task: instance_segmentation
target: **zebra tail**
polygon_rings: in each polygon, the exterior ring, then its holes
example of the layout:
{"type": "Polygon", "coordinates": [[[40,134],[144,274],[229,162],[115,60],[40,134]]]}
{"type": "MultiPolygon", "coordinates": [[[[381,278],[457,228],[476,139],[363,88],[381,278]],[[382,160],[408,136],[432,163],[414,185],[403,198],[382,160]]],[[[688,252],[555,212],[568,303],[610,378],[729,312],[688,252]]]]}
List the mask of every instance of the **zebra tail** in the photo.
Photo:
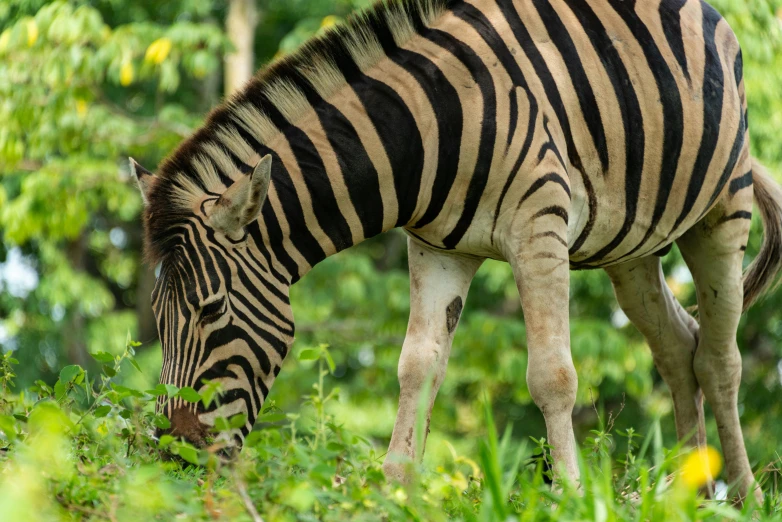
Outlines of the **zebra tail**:
{"type": "Polygon", "coordinates": [[[748,309],[765,294],[780,284],[779,275],[782,270],[782,188],[759,162],[753,158],[752,166],[755,201],[759,209],[764,229],[764,233],[760,250],[755,258],[745,271],[743,279],[744,294],[743,311],[748,309]]]}

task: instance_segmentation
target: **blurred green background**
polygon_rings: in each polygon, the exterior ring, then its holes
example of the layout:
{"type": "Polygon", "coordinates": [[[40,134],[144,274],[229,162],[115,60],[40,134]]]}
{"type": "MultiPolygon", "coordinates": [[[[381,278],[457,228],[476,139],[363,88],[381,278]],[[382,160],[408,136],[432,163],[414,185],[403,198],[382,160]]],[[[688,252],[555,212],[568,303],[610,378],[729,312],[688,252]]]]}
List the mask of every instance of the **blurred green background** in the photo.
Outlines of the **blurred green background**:
{"type": "MultiPolygon", "coordinates": [[[[0,5],[0,349],[17,353],[18,390],[40,379],[51,384],[64,364],[95,365],[88,352],[122,352],[127,332],[144,344],[138,350],[144,372],[133,377],[135,386],[150,386],[158,380],[161,355],[149,302],[155,271],[141,262],[140,198],[126,166],[129,155],[152,168],[199,124],[224,95],[224,55],[233,48],[225,28],[231,0],[100,0],[84,1],[4,0],[0,5]]],[[[338,366],[330,384],[342,390],[332,412],[350,429],[371,438],[382,448],[391,435],[398,390],[396,367],[409,313],[405,239],[402,233],[389,233],[325,261],[291,291],[297,325],[296,351],[328,342],[338,366]]],[[[436,403],[426,458],[434,463],[446,450],[445,439],[469,454],[483,431],[479,399],[488,393],[500,428],[511,423],[517,438],[545,435],[543,420],[527,392],[525,333],[517,294],[508,265],[488,261],[474,281],[455,341],[448,373],[436,403]]],[[[598,425],[598,415],[618,414],[617,428],[633,427],[643,433],[653,419],[663,418],[665,443],[672,446],[675,436],[670,400],[643,340],[617,308],[608,279],[602,271],[572,274],[572,347],[580,379],[575,421],[579,441],[598,425]]],[[[712,3],[727,17],[743,44],[753,151],[782,181],[782,0],[716,0],[712,3]]],[[[754,307],[742,320],[738,339],[745,359],[740,409],[752,463],[772,461],[782,438],[782,290],[754,307]]],[[[260,0],[255,3],[254,66],[261,67],[371,0],[260,0]]],[[[285,411],[294,412],[318,375],[312,364],[290,356],[269,398],[285,411]]],[[[671,287],[686,305],[695,304],[689,274],[675,249],[664,260],[671,287]]],[[[755,223],[747,259],[757,251],[762,229],[755,223]]],[[[717,445],[716,427],[709,416],[709,439],[717,445]]]]}

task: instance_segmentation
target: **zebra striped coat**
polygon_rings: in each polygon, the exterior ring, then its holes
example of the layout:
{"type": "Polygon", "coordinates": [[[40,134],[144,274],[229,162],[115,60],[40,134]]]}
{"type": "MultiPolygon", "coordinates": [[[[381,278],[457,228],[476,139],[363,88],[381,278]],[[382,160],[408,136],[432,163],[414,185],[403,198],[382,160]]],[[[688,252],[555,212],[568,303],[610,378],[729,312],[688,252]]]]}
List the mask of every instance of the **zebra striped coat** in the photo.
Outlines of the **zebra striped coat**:
{"type": "Polygon", "coordinates": [[[570,355],[568,313],[569,269],[607,268],[622,308],[645,335],[674,398],[678,435],[704,445],[702,394],[713,404],[730,477],[743,497],[753,484],[735,408],[741,367],[735,337],[738,314],[767,288],[780,268],[780,191],[751,159],[740,47],[726,21],[701,0],[386,0],[264,70],[209,116],[205,125],[174,152],[154,174],[131,162],[144,197],[147,258],[162,267],[152,298],[164,354],[161,382],[199,388],[204,379],[219,381],[227,391],[220,408],[204,411],[176,400],[164,406],[174,434],[202,443],[217,415],[247,414],[247,424],[235,434],[239,443],[249,431],[293,341],[294,327],[287,289],[324,258],[392,228],[402,227],[410,237],[411,319],[400,359],[400,403],[385,472],[403,480],[416,450],[411,436],[420,390],[432,378],[435,393],[443,379],[452,338],[471,278],[485,257],[509,261],[513,267],[525,315],[529,356],[528,387],[545,416],[558,470],[564,478],[578,476],[571,422],[577,379],[570,355]],[[676,240],[694,274],[702,317],[700,326],[680,308],[663,281],[657,254],[664,254],[676,240]],[[741,266],[755,193],[767,230],[763,250],[742,284],[741,266]]]}

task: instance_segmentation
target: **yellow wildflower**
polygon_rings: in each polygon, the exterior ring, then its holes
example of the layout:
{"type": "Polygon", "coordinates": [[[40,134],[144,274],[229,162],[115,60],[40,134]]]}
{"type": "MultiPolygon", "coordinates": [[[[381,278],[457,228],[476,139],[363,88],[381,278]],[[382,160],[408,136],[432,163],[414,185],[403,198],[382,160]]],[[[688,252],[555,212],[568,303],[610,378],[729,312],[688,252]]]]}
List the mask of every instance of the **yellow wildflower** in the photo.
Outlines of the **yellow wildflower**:
{"type": "Polygon", "coordinates": [[[170,39],[166,38],[161,38],[151,43],[146,52],[145,57],[145,61],[156,64],[160,64],[166,59],[170,52],[172,47],[172,43],[170,39]]]}
{"type": "Polygon", "coordinates": [[[76,110],[80,117],[84,117],[86,114],[88,110],[88,105],[86,101],[82,99],[77,99],[76,104],[76,110]]]}
{"type": "Polygon", "coordinates": [[[133,64],[129,61],[125,61],[122,65],[120,71],[120,82],[122,86],[127,86],[131,84],[134,78],[134,69],[133,64]]]}
{"type": "Polygon", "coordinates": [[[0,36],[0,52],[4,51],[6,48],[10,39],[10,30],[5,30],[0,36]]]}
{"type": "Polygon", "coordinates": [[[36,23],[33,19],[27,20],[27,38],[28,46],[32,47],[37,40],[38,36],[38,28],[36,23]]]}
{"type": "Polygon", "coordinates": [[[320,26],[323,29],[327,29],[332,27],[336,25],[339,21],[339,17],[333,15],[329,15],[324,18],[323,19],[320,26]]]}
{"type": "Polygon", "coordinates": [[[709,446],[708,447],[694,450],[686,457],[681,469],[681,480],[688,486],[694,488],[698,488],[703,486],[718,475],[722,468],[722,461],[721,456],[717,450],[709,446]]]}

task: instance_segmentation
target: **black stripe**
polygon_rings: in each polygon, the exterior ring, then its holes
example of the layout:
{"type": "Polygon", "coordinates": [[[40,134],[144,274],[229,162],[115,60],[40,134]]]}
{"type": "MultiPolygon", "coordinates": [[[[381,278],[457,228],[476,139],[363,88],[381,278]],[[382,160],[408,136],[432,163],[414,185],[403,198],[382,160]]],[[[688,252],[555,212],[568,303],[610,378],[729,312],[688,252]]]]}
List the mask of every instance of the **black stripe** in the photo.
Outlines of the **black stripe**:
{"type": "Polygon", "coordinates": [[[730,155],[721,175],[716,184],[705,210],[702,212],[701,217],[703,217],[721,193],[736,168],[739,157],[744,147],[745,141],[745,129],[741,121],[731,150],[730,155]]]}
{"type": "Polygon", "coordinates": [[[244,249],[237,249],[228,253],[228,254],[237,259],[236,263],[244,269],[252,273],[261,283],[266,290],[285,304],[289,304],[289,298],[275,286],[268,281],[264,274],[253,266],[256,262],[251,263],[252,253],[244,249]]]}
{"type": "Polygon", "coordinates": [[[689,215],[702,189],[704,181],[719,140],[723,102],[724,86],[724,77],[715,39],[716,27],[722,18],[712,7],[702,1],[701,5],[703,10],[703,31],[705,50],[705,66],[703,84],[703,105],[704,115],[703,134],[696,161],[681,211],[673,227],[675,231],[689,215]]]}
{"type": "MultiPolygon", "coordinates": [[[[598,252],[579,264],[585,264],[598,259],[618,246],[630,231],[635,218],[640,190],[644,162],[645,142],[645,135],[643,127],[643,117],[638,99],[630,77],[612,41],[601,21],[587,3],[577,0],[565,0],[568,4],[589,36],[596,53],[600,58],[613,87],[622,115],[622,121],[625,137],[626,165],[625,182],[625,214],[622,228],[612,241],[598,252]]],[[[584,230],[571,249],[571,256],[583,244],[590,231],[584,230]]]]}
{"type": "Polygon", "coordinates": [[[554,142],[552,134],[549,128],[549,117],[544,115],[543,124],[544,130],[548,138],[548,139],[541,147],[538,154],[538,162],[542,162],[546,155],[550,151],[553,153],[563,169],[567,170],[567,166],[559,150],[554,142]]]}
{"type": "Polygon", "coordinates": [[[689,83],[691,80],[689,72],[681,24],[681,10],[686,4],[688,0],[670,0],[666,2],[661,2],[659,9],[663,32],[669,45],[669,48],[679,64],[682,72],[689,83]]]}
{"type": "Polygon", "coordinates": [[[526,159],[534,137],[534,125],[537,120],[538,110],[538,104],[517,61],[495,28],[482,12],[473,6],[465,3],[460,6],[454,13],[474,28],[490,48],[505,70],[514,86],[509,92],[510,100],[510,117],[506,148],[506,154],[514,136],[519,114],[518,96],[519,88],[525,92],[530,106],[529,111],[528,126],[525,139],[519,154],[503,187],[495,209],[491,237],[492,244],[494,240],[494,234],[502,205],[509,189],[516,177],[521,166],[526,159]]]}
{"type": "MultiPolygon", "coordinates": [[[[522,165],[527,158],[530,149],[534,138],[534,132],[539,110],[537,101],[532,94],[530,90],[526,87],[525,91],[527,95],[530,107],[527,129],[524,143],[505,183],[502,190],[495,209],[491,235],[492,245],[494,240],[494,235],[500,215],[502,205],[506,196],[522,165]]],[[[522,87],[517,87],[511,92],[511,96],[517,95],[519,89],[525,89],[522,87]]]]}
{"type": "Polygon", "coordinates": [[[413,114],[399,94],[386,84],[367,77],[361,81],[351,84],[373,123],[383,145],[388,158],[391,164],[399,211],[396,223],[397,227],[408,224],[416,208],[424,162],[424,151],[422,139],[413,114]]]}
{"type": "MultiPolygon", "coordinates": [[[[263,398],[259,396],[257,391],[252,383],[256,376],[249,361],[241,356],[234,356],[216,361],[214,365],[199,375],[199,380],[213,380],[217,378],[229,376],[233,375],[238,378],[239,376],[228,370],[228,365],[235,365],[241,367],[247,377],[250,381],[249,383],[253,398],[255,399],[255,403],[261,405],[263,402],[263,398]]],[[[250,399],[246,390],[237,390],[235,394],[241,395],[246,404],[248,412],[252,409],[250,399]]],[[[230,401],[224,401],[221,396],[221,404],[225,404],[230,401]]],[[[222,345],[214,343],[213,349],[222,345]]]]}
{"type": "Polygon", "coordinates": [[[578,155],[573,141],[570,123],[563,102],[555,81],[535,43],[525,26],[516,10],[512,0],[498,0],[497,4],[525,54],[532,64],[535,71],[543,86],[544,90],[562,128],[567,143],[568,153],[572,163],[581,162],[575,160],[578,155]]]}
{"type": "Polygon", "coordinates": [[[435,245],[423,238],[408,229],[404,229],[406,233],[414,238],[430,247],[440,250],[448,250],[448,249],[435,245]]]}
{"type": "Polygon", "coordinates": [[[567,225],[568,221],[568,214],[567,210],[563,207],[558,205],[554,205],[545,208],[536,213],[533,217],[534,219],[548,215],[555,215],[563,219],[567,225]]]}
{"type": "Polygon", "coordinates": [[[534,235],[531,239],[537,239],[547,237],[553,238],[567,248],[568,246],[567,242],[560,236],[556,232],[552,231],[549,231],[540,233],[534,235]]]}
{"type": "Polygon", "coordinates": [[[734,77],[737,88],[743,80],[743,56],[742,51],[743,50],[739,49],[736,57],[734,63],[734,77]]]}
{"type": "Polygon", "coordinates": [[[532,0],[547,30],[549,37],[559,51],[566,66],[576,92],[585,123],[590,133],[604,172],[609,169],[609,157],[605,132],[594,92],[584,69],[582,62],[567,28],[551,5],[549,0],[532,0]]]}
{"type": "Polygon", "coordinates": [[[509,119],[508,134],[507,136],[505,153],[508,153],[518,122],[518,110],[519,112],[518,102],[517,87],[513,87],[508,93],[509,97],[510,112],[509,119]]]}
{"type": "Polygon", "coordinates": [[[426,95],[434,113],[438,129],[438,156],[437,169],[429,203],[421,218],[416,221],[412,228],[420,228],[432,222],[440,214],[449,194],[458,172],[463,125],[463,115],[458,93],[435,63],[423,56],[413,52],[401,49],[391,57],[393,61],[412,75],[426,95]]]}
{"type": "MultiPolygon", "coordinates": [[[[219,271],[223,274],[231,274],[232,271],[226,260],[231,259],[236,265],[242,268],[242,270],[237,270],[236,275],[243,286],[249,290],[257,288],[250,280],[245,273],[245,269],[249,268],[246,264],[239,261],[235,258],[234,254],[223,247],[214,237],[214,231],[210,229],[205,229],[210,243],[211,249],[215,254],[214,259],[218,265],[219,271]]],[[[261,314],[258,318],[267,324],[281,331],[287,335],[293,336],[294,324],[278,311],[266,298],[262,292],[253,295],[269,312],[272,315],[288,326],[288,330],[281,330],[279,326],[261,314]]],[[[256,275],[267,289],[276,295],[281,295],[272,287],[270,286],[260,274],[256,273],[256,275]]],[[[233,282],[232,278],[226,278],[225,282],[226,286],[226,290],[229,294],[233,293],[233,282]]],[[[245,301],[247,307],[251,310],[255,308],[245,301]]],[[[199,217],[195,217],[204,227],[205,225],[199,217]]],[[[283,295],[283,300],[286,300],[283,295]]]]}
{"type": "Polygon", "coordinates": [[[738,219],[752,220],[752,213],[749,211],[737,211],[730,215],[724,216],[717,222],[720,224],[730,221],[738,219]]]}
{"type": "MultiPolygon", "coordinates": [[[[268,235],[269,247],[277,260],[291,276],[290,284],[297,281],[301,276],[298,271],[298,266],[284,247],[284,242],[283,233],[271,204],[267,201],[262,208],[261,215],[268,235]]],[[[253,223],[248,228],[249,232],[251,236],[257,244],[264,244],[264,239],[257,223],[253,223]]],[[[289,282],[284,277],[282,281],[289,282]]]]}
{"type": "Polygon", "coordinates": [[[752,171],[750,171],[738,178],[733,179],[730,183],[729,188],[729,192],[732,196],[742,189],[752,186],[753,182],[753,175],[752,171]]]}
{"type": "Polygon", "coordinates": [[[533,183],[520,200],[517,206],[517,210],[532,194],[536,192],[546,184],[552,182],[560,185],[567,194],[570,200],[571,192],[566,180],[556,172],[551,172],[537,179],[533,183]]]}
{"type": "Polygon", "coordinates": [[[317,114],[340,167],[341,172],[351,203],[355,209],[362,226],[364,238],[369,238],[383,232],[383,204],[380,192],[379,176],[365,149],[355,128],[350,120],[335,107],[322,98],[308,82],[301,77],[295,84],[305,95],[317,114]]]}
{"type": "Polygon", "coordinates": [[[448,51],[461,61],[469,71],[481,92],[483,103],[482,123],[477,162],[467,190],[463,209],[458,221],[454,228],[443,240],[444,247],[451,249],[457,245],[470,225],[477,211],[481,197],[488,181],[489,173],[491,167],[496,134],[496,95],[492,78],[488,69],[479,56],[468,46],[451,35],[442,31],[432,29],[424,34],[426,38],[448,51]]]}
{"type": "Polygon", "coordinates": [[[572,245],[569,250],[571,256],[579,250],[589,236],[593,228],[596,221],[597,205],[597,198],[591,181],[588,176],[584,171],[582,166],[575,166],[580,175],[587,195],[587,200],[589,212],[587,222],[582,231],[572,245]]]}
{"type": "MultiPolygon", "coordinates": [[[[209,229],[197,214],[194,218],[201,225],[200,227],[193,221],[188,222],[183,226],[187,228],[191,236],[190,240],[183,245],[184,247],[185,256],[192,265],[192,272],[189,279],[192,282],[197,282],[198,287],[201,291],[201,297],[204,298],[208,296],[211,288],[212,292],[216,292],[220,285],[220,281],[217,274],[207,247],[203,242],[200,236],[200,230],[204,231],[210,240],[209,234],[214,234],[213,229],[209,229]],[[208,277],[210,284],[207,286],[205,277],[208,277]]],[[[200,304],[197,300],[189,301],[196,307],[200,304]]],[[[191,290],[195,291],[194,286],[191,290]]]]}
{"type": "MultiPolygon", "coordinates": [[[[617,10],[640,44],[655,80],[660,97],[663,115],[663,144],[661,169],[653,214],[645,234],[639,243],[620,258],[628,257],[642,248],[657,229],[666,209],[679,164],[684,140],[684,117],[681,97],[676,80],[649,30],[635,13],[634,6],[620,0],[610,0],[613,7],[617,10]]],[[[601,257],[605,256],[608,252],[601,252],[601,257]]]]}
{"type": "MultiPolygon", "coordinates": [[[[234,128],[253,149],[262,157],[268,154],[272,155],[272,167],[271,182],[275,189],[289,228],[291,242],[312,267],[327,257],[321,246],[314,237],[306,224],[300,200],[292,180],[279,155],[274,151],[259,142],[239,124],[234,121],[234,128]]],[[[271,246],[280,261],[292,275],[295,283],[300,276],[295,264],[286,253],[281,258],[280,251],[284,250],[282,232],[271,208],[268,199],[264,204],[261,214],[266,224],[268,216],[273,220],[272,227],[276,227],[275,238],[271,246]]],[[[266,113],[278,127],[288,125],[286,121],[276,109],[263,99],[257,97],[262,95],[250,96],[248,91],[246,103],[255,103],[259,110],[269,111],[266,113]]],[[[272,229],[267,225],[270,241],[272,237],[272,229]]]]}
{"type": "Polygon", "coordinates": [[[337,251],[344,250],[353,244],[350,228],[345,218],[340,211],[333,189],[322,159],[315,146],[305,132],[296,126],[290,126],[283,132],[289,142],[290,147],[296,159],[304,182],[310,195],[312,210],[320,226],[333,243],[337,251]]]}

